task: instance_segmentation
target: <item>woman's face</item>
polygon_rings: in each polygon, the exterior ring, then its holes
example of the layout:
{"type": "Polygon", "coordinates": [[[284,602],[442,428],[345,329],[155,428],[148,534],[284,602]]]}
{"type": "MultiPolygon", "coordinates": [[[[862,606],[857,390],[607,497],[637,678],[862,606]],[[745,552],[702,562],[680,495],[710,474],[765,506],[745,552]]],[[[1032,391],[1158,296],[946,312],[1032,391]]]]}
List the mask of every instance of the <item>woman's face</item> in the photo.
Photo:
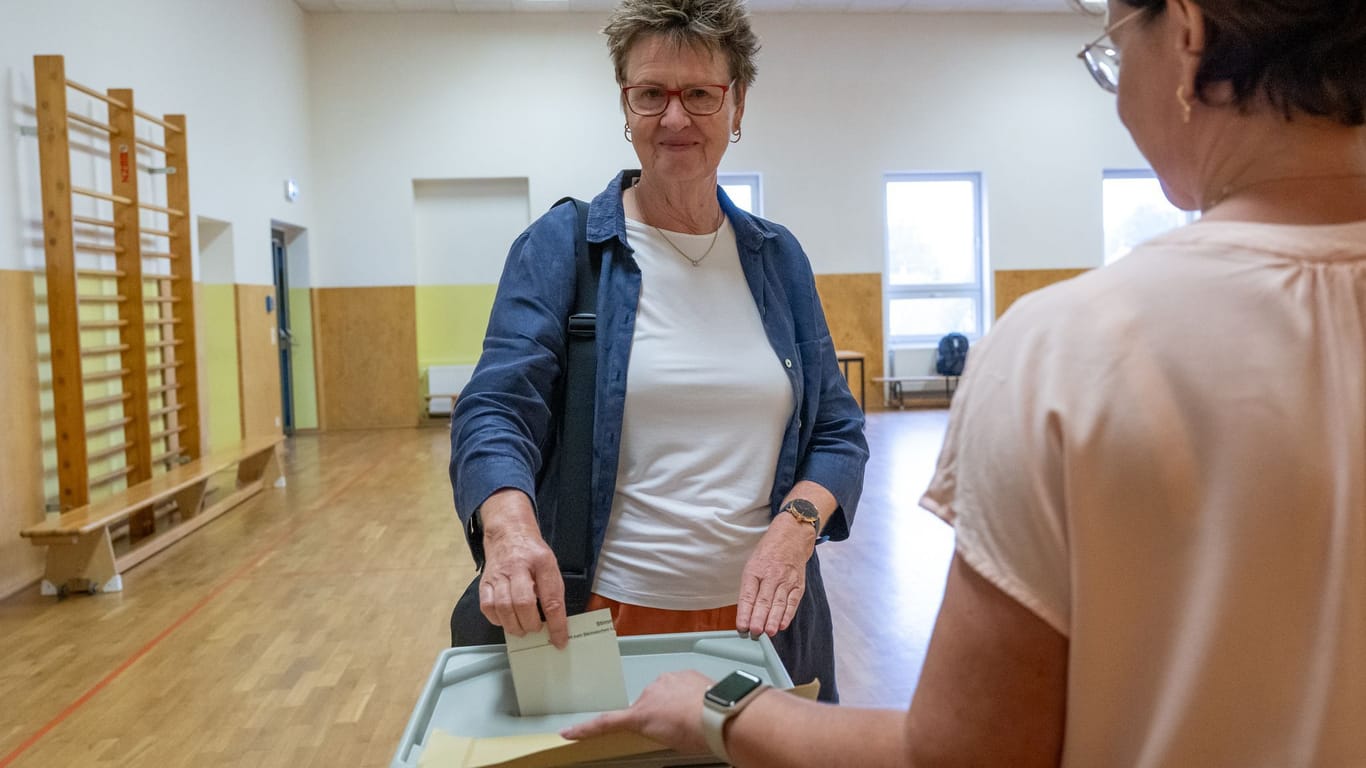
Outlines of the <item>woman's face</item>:
{"type": "MultiPolygon", "coordinates": [[[[713,179],[728,144],[731,131],[739,127],[743,111],[743,88],[734,85],[727,93],[722,107],[715,115],[699,116],[688,113],[676,95],[669,98],[665,111],[661,115],[642,117],[626,109],[626,119],[632,133],[632,142],[641,164],[643,178],[672,183],[713,179]]],[[[693,85],[731,84],[726,58],[712,49],[676,45],[658,36],[646,36],[634,44],[627,57],[625,85],[651,85],[670,90],[683,89],[693,85]]]]}
{"type": "MultiPolygon", "coordinates": [[[[1134,19],[1113,31],[1111,39],[1120,54],[1121,61],[1117,103],[1119,117],[1160,180],[1167,196],[1178,207],[1192,209],[1198,205],[1198,191],[1193,188],[1194,144],[1190,125],[1184,121],[1184,111],[1176,90],[1186,82],[1183,71],[1182,36],[1178,14],[1169,4],[1166,9],[1154,16],[1134,19]]],[[[1121,0],[1109,0],[1109,21],[1112,25],[1139,11],[1121,0]]],[[[1193,105],[1197,102],[1188,84],[1182,96],[1193,105]]]]}

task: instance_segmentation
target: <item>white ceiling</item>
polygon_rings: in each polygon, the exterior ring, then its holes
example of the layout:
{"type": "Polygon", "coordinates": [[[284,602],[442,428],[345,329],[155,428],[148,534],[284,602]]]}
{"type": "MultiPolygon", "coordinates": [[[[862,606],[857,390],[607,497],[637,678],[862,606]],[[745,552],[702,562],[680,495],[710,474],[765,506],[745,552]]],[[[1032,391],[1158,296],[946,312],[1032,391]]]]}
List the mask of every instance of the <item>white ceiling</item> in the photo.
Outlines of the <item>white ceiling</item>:
{"type": "MultiPolygon", "coordinates": [[[[748,0],[749,7],[758,12],[822,12],[845,13],[933,12],[1012,13],[1059,13],[1073,10],[1068,0],[748,0]]],[[[617,0],[294,0],[306,12],[330,13],[347,12],[584,12],[606,12],[615,7],[617,0]]]]}

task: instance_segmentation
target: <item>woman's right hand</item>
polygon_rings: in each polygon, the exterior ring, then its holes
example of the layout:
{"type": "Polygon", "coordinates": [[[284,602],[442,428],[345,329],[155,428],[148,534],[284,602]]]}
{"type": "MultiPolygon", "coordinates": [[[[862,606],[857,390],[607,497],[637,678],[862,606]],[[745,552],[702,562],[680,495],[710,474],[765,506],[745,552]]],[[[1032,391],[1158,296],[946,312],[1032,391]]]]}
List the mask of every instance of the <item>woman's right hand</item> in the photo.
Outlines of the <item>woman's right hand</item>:
{"type": "Polygon", "coordinates": [[[563,582],[554,553],[541,537],[531,500],[520,490],[503,489],[490,496],[480,507],[479,514],[483,530],[485,561],[480,590],[480,610],[489,621],[511,635],[520,636],[542,629],[542,611],[552,644],[561,649],[567,646],[568,634],[563,582]]]}

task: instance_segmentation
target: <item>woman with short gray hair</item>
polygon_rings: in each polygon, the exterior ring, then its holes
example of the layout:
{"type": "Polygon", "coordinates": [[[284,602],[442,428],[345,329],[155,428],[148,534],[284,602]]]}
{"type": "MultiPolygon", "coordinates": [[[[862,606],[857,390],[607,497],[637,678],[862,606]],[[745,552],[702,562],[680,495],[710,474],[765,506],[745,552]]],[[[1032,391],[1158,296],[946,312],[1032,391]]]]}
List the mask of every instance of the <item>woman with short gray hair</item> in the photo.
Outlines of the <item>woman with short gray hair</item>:
{"type": "MultiPolygon", "coordinates": [[[[729,144],[741,140],[746,94],[754,81],[759,43],[739,0],[624,0],[605,27],[625,119],[623,135],[636,151],[641,170],[622,171],[590,204],[586,240],[603,245],[597,310],[597,384],[593,458],[591,608],[610,608],[619,635],[731,629],[748,636],[769,635],[794,681],[820,679],[822,699],[836,701],[832,624],[815,549],[819,540],[847,538],[860,495],[867,454],[862,412],[840,371],[808,259],[789,230],[737,208],[717,185],[717,168],[729,144]]],[[[541,609],[555,645],[567,642],[563,582],[540,529],[552,527],[553,503],[537,496],[536,484],[565,352],[565,323],[574,301],[576,220],[572,206],[558,206],[531,225],[512,247],[490,319],[483,355],[453,414],[451,477],[472,550],[485,553],[479,602],[485,618],[516,636],[542,628],[541,609]]]]}

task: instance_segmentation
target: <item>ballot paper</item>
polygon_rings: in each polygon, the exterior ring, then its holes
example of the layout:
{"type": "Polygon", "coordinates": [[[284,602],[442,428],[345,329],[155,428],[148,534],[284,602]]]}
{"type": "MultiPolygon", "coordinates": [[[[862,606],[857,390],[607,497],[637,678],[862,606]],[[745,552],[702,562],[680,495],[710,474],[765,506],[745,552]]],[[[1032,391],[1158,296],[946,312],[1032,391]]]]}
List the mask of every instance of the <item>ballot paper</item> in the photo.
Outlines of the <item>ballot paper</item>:
{"type": "Polygon", "coordinates": [[[605,711],[623,708],[628,705],[621,654],[609,609],[603,609],[568,617],[569,643],[563,651],[550,644],[548,628],[520,637],[507,636],[507,654],[520,715],[529,716],[605,711]]]}

